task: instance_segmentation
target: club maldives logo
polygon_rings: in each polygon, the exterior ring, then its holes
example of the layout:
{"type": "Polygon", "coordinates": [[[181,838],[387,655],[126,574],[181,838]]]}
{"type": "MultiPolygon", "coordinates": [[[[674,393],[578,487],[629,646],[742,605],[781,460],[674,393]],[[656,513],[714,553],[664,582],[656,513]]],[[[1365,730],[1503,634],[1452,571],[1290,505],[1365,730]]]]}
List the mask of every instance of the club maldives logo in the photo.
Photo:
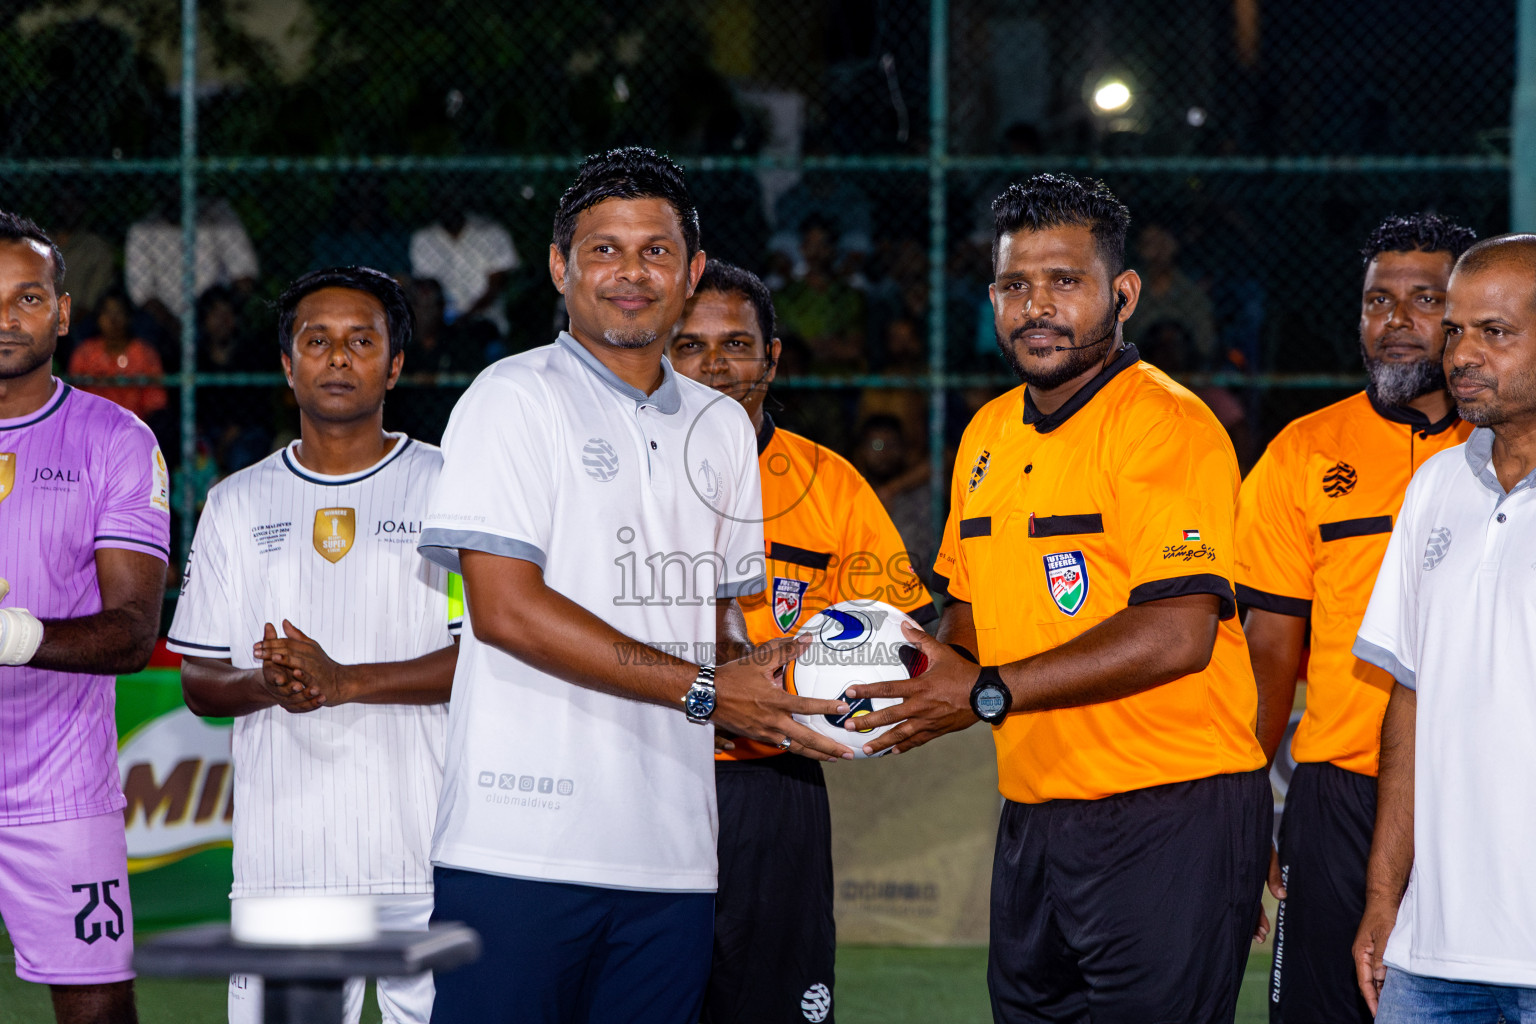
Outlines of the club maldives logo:
{"type": "Polygon", "coordinates": [[[1054,603],[1061,611],[1069,616],[1075,616],[1085,603],[1089,587],[1089,579],[1084,554],[1079,550],[1049,554],[1043,558],[1049,593],[1054,603]]]}

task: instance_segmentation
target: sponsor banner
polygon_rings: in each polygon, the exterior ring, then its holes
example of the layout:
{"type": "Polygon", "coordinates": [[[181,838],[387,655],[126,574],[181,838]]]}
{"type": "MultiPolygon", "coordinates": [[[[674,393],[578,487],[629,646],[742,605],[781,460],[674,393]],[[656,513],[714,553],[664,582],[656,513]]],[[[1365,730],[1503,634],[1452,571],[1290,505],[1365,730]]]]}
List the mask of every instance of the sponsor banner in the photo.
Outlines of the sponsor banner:
{"type": "Polygon", "coordinates": [[[978,945],[987,943],[991,869],[1000,807],[992,729],[975,727],[902,755],[825,765],[825,777],[831,806],[837,935],[841,943],[885,945],[978,945]]]}
{"type": "Polygon", "coordinates": [[[182,700],[178,657],[163,650],[163,640],[147,670],[117,680],[118,763],[127,806],[124,811],[131,890],[137,929],[147,931],[199,921],[227,919],[231,869],[232,778],[229,719],[201,719],[187,710],[182,700]]]}

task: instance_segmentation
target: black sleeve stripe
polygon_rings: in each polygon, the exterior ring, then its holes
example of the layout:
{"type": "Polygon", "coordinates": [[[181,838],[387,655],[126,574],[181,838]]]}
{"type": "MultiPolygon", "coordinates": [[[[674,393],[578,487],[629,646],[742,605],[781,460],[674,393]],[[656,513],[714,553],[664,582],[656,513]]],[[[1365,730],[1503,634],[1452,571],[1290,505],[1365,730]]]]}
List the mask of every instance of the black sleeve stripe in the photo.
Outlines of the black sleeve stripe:
{"type": "Polygon", "coordinates": [[[1375,516],[1320,524],[1319,530],[1323,543],[1348,538],[1392,533],[1393,523],[1391,516],[1375,516]]]}
{"type": "Polygon", "coordinates": [[[816,552],[777,542],[770,542],[768,554],[770,560],[776,560],[820,571],[826,570],[832,557],[831,553],[816,552]]]}
{"type": "Polygon", "coordinates": [[[991,516],[986,516],[961,519],[959,526],[959,534],[961,539],[989,536],[991,535],[991,516]]]}
{"type": "Polygon", "coordinates": [[[920,625],[925,627],[938,618],[938,613],[934,602],[930,601],[906,613],[920,625]]]}
{"type": "Polygon", "coordinates": [[[171,554],[167,548],[154,542],[132,537],[113,535],[99,535],[94,538],[95,541],[114,541],[130,543],[155,550],[164,554],[168,562],[171,554]]]}
{"type": "Polygon", "coordinates": [[[1098,513],[1040,517],[1032,518],[1030,522],[1030,535],[1034,537],[1049,537],[1088,534],[1102,534],[1104,530],[1102,515],[1098,513]]]}
{"type": "Polygon", "coordinates": [[[934,583],[933,591],[949,597],[949,588],[950,582],[949,578],[934,572],[932,576],[934,583]]]}
{"type": "Polygon", "coordinates": [[[1236,596],[1239,603],[1245,606],[1273,613],[1306,619],[1310,618],[1311,600],[1282,596],[1254,589],[1239,583],[1236,587],[1236,596]]]}
{"type": "Polygon", "coordinates": [[[1130,591],[1127,604],[1132,606],[1173,597],[1197,594],[1213,594],[1221,599],[1219,618],[1225,620],[1233,617],[1236,612],[1236,599],[1231,583],[1223,577],[1215,574],[1194,574],[1141,584],[1130,591]]]}
{"type": "Polygon", "coordinates": [[[167,643],[182,647],[193,648],[210,652],[227,654],[231,652],[231,648],[224,646],[205,645],[181,640],[174,637],[168,636],[167,643]]]}

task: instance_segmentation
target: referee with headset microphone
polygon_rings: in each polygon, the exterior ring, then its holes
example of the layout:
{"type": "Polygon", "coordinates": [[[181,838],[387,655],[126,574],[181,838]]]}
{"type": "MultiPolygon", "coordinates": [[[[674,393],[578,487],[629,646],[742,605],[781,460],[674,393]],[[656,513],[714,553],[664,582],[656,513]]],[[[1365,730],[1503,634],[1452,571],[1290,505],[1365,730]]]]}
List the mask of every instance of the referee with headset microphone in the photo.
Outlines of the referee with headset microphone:
{"type": "Polygon", "coordinates": [[[905,703],[866,716],[859,725],[899,724],[863,748],[907,750],[982,720],[993,727],[1004,806],[994,861],[988,981],[996,1021],[1231,1021],[1259,908],[1272,813],[1263,752],[1255,737],[1256,691],[1233,591],[1233,533],[1239,473],[1230,439],[1207,407],[1121,341],[1121,326],[1135,311],[1141,279],[1123,264],[1129,213],[1102,183],[1040,174],[995,200],[993,304],[1000,349],[1023,385],[982,408],[965,431],[955,466],[949,516],[935,570],[951,597],[935,638],[907,627],[930,661],[928,671],[915,679],[852,687],[850,697],[900,697],[905,703]]]}

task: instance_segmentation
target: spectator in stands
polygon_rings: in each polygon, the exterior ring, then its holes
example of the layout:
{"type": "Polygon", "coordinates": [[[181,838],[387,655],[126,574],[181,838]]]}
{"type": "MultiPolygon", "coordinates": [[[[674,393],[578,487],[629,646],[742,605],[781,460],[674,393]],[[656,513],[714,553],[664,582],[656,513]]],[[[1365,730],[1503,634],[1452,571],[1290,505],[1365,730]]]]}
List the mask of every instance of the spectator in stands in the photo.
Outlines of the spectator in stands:
{"type": "Polygon", "coordinates": [[[839,275],[836,264],[837,238],[830,222],[812,217],[802,224],[800,250],[804,274],[785,285],[774,298],[780,323],[785,331],[801,336],[809,347],[814,373],[860,373],[868,369],[864,348],[865,303],[863,296],[839,275]]]}
{"type": "Polygon", "coordinates": [[[382,214],[386,207],[386,199],[377,177],[362,175],[344,180],[338,188],[329,225],[315,236],[311,247],[313,267],[363,266],[375,268],[397,276],[409,268],[410,232],[391,222],[382,214]]]}
{"type": "Polygon", "coordinates": [[[1210,299],[1201,287],[1178,267],[1179,242],[1173,233],[1161,225],[1150,222],[1140,233],[1137,244],[1140,260],[1137,269],[1144,283],[1136,317],[1126,323],[1128,339],[1140,348],[1149,332],[1158,324],[1173,323],[1182,328],[1191,348],[1180,361],[1193,370],[1212,368],[1218,361],[1215,326],[1210,299]]]}
{"type": "Polygon", "coordinates": [[[478,318],[447,323],[445,312],[446,301],[443,286],[434,279],[411,278],[401,283],[411,301],[417,320],[409,357],[411,373],[423,375],[477,372],[488,364],[487,349],[499,341],[492,324],[478,318]]]}
{"type": "Polygon", "coordinates": [[[259,357],[249,339],[241,329],[240,309],[243,304],[242,297],[229,287],[215,286],[202,293],[197,300],[197,367],[200,372],[223,373],[261,371],[272,371],[274,367],[259,357]]]}
{"type": "Polygon", "coordinates": [[[878,414],[865,419],[860,427],[851,461],[870,483],[905,542],[914,571],[927,585],[938,547],[938,539],[932,516],[932,500],[926,452],[907,445],[902,422],[896,416],[878,414]],[[911,483],[913,466],[920,463],[925,467],[920,479],[911,483]]]}
{"type": "Polygon", "coordinates": [[[768,243],[774,262],[773,271],[782,280],[788,277],[801,278],[808,272],[803,253],[803,239],[807,226],[814,221],[822,225],[837,245],[834,261],[836,272],[847,280],[856,281],[872,248],[872,214],[870,200],[845,174],[811,172],[780,196],[774,206],[775,230],[768,243]]]}
{"type": "MultiPolygon", "coordinates": [[[[860,397],[856,422],[865,423],[872,417],[882,415],[894,416],[901,424],[903,433],[915,449],[926,447],[928,399],[927,390],[910,387],[898,388],[866,387],[860,397]]],[[[884,335],[884,373],[891,376],[920,377],[928,373],[927,356],[924,334],[918,322],[908,317],[898,317],[887,325],[884,335]]]]}
{"type": "Polygon", "coordinates": [[[489,218],[466,211],[464,200],[455,190],[445,193],[437,221],[413,233],[410,243],[411,276],[439,281],[446,299],[444,320],[450,324],[479,317],[491,322],[498,334],[505,336],[508,328],[503,295],[511,272],[521,264],[508,229],[489,218]]]}
{"type": "MultiPolygon", "coordinates": [[[[125,249],[125,277],[129,298],[153,317],[165,343],[179,336],[181,315],[186,311],[182,295],[182,226],[162,209],[129,226],[125,249]]],[[[234,209],[223,198],[209,198],[200,202],[195,250],[194,291],[198,297],[213,286],[226,286],[248,295],[253,289],[260,266],[253,245],[234,209]]]]}
{"type": "MultiPolygon", "coordinates": [[[[199,444],[211,454],[221,475],[241,469],[263,458],[272,450],[278,393],[289,394],[288,388],[222,385],[201,387],[198,393],[199,444]]],[[[278,365],[271,348],[255,344],[241,325],[241,297],[230,288],[215,286],[203,293],[197,302],[197,369],[205,373],[276,372],[278,365]]]]}
{"type": "MultiPolygon", "coordinates": [[[[141,376],[160,378],[163,374],[162,362],[155,348],[143,340],[132,336],[129,329],[131,313],[126,295],[118,291],[108,291],[100,300],[95,310],[98,335],[78,344],[71,355],[67,372],[72,376],[98,377],[141,376]]],[[[146,421],[168,405],[167,391],[162,387],[149,385],[81,385],[81,389],[109,400],[127,409],[146,421]]]]}
{"type": "Polygon", "coordinates": [[[95,333],[95,325],[83,320],[80,314],[92,315],[117,277],[117,254],[112,244],[86,226],[86,206],[75,189],[69,188],[62,192],[58,200],[51,234],[64,259],[68,272],[69,290],[76,315],[72,323],[75,337],[88,337],[95,333]]]}

